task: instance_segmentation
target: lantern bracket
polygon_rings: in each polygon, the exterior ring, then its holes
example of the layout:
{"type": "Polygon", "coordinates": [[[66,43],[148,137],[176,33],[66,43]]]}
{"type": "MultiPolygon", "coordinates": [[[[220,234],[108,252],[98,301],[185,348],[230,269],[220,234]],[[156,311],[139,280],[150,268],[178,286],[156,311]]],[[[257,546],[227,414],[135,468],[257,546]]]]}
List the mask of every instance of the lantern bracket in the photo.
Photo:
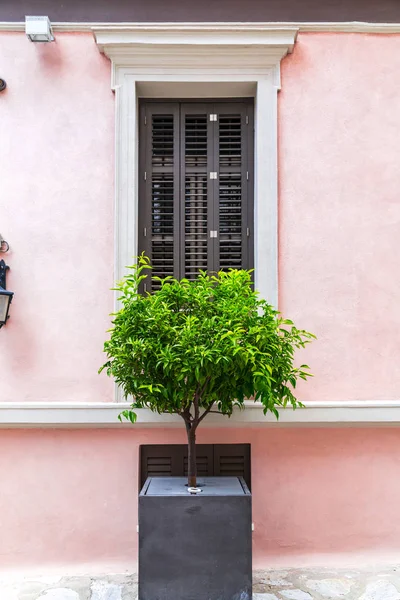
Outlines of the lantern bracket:
{"type": "Polygon", "coordinates": [[[0,287],[4,289],[6,289],[6,273],[8,269],[9,271],[9,266],[7,265],[6,264],[4,260],[0,260],[0,287]]]}

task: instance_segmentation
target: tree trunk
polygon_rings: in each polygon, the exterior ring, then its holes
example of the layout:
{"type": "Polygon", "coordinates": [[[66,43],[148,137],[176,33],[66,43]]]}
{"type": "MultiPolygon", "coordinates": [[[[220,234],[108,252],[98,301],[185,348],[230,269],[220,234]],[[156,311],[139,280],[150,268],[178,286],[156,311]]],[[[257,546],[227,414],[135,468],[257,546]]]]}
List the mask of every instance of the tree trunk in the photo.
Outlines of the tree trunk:
{"type": "Polygon", "coordinates": [[[196,453],[196,427],[186,425],[187,434],[188,440],[188,487],[197,487],[197,476],[196,453]]]}

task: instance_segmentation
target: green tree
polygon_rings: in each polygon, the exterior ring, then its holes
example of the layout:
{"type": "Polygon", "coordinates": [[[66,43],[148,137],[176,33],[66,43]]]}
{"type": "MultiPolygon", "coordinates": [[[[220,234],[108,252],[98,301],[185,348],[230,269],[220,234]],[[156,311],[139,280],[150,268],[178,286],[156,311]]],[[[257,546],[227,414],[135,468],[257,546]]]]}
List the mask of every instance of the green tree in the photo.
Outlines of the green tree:
{"type": "Polygon", "coordinates": [[[105,342],[104,349],[108,359],[102,367],[121,387],[126,398],[133,398],[131,409],[122,412],[120,417],[136,422],[135,409],[146,408],[158,413],[175,413],[183,419],[188,437],[188,482],[190,487],[196,487],[196,434],[198,426],[210,412],[218,412],[229,417],[235,407],[244,408],[245,398],[261,402],[265,414],[269,411],[279,418],[278,407],[302,406],[293,394],[298,378],[307,379],[310,375],[308,365],[294,366],[295,351],[304,346],[315,336],[295,327],[292,321],[281,318],[278,312],[254,291],[250,271],[238,270],[208,274],[202,271],[195,280],[167,278],[152,278],[159,282],[159,289],[151,294],[140,293],[142,282],[149,276],[151,267],[148,259],[142,255],[119,285],[121,308],[114,316],[110,340],[105,342]]]}

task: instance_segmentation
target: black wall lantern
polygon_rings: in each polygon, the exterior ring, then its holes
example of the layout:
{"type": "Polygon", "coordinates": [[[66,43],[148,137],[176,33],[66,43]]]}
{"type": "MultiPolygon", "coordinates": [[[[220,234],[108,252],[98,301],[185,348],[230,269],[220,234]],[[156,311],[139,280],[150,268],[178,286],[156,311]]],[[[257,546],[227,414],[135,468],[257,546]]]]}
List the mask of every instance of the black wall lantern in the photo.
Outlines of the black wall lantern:
{"type": "Polygon", "coordinates": [[[9,317],[9,309],[14,293],[6,290],[6,273],[9,268],[5,263],[4,260],[0,260],[0,328],[4,325],[9,317]]]}

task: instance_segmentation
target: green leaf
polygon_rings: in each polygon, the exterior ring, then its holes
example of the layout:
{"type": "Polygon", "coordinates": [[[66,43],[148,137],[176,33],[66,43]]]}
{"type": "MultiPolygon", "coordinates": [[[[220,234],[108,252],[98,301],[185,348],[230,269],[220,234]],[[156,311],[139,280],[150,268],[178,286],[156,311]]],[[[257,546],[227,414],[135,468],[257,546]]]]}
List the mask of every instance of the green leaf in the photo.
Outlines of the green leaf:
{"type": "Polygon", "coordinates": [[[118,416],[118,418],[122,423],[123,419],[130,421],[131,423],[135,423],[137,419],[137,415],[131,410],[123,410],[118,416]]]}
{"type": "Polygon", "coordinates": [[[290,319],[285,319],[254,290],[250,271],[232,269],[211,274],[202,271],[195,280],[153,277],[159,288],[153,293],[141,294],[140,290],[151,273],[151,263],[143,253],[128,270],[128,275],[116,286],[120,296],[121,309],[113,315],[109,338],[104,345],[106,361],[99,371],[105,371],[122,389],[126,398],[134,398],[132,408],[121,412],[118,419],[136,423],[136,413],[132,409],[147,408],[157,413],[180,414],[189,411],[193,416],[195,402],[201,413],[214,405],[226,416],[230,416],[235,407],[242,408],[245,397],[262,402],[265,414],[271,412],[279,419],[278,407],[301,407],[294,394],[298,379],[306,380],[311,376],[307,365],[296,366],[296,359],[302,348],[315,337],[308,332],[297,328],[290,319]]]}

